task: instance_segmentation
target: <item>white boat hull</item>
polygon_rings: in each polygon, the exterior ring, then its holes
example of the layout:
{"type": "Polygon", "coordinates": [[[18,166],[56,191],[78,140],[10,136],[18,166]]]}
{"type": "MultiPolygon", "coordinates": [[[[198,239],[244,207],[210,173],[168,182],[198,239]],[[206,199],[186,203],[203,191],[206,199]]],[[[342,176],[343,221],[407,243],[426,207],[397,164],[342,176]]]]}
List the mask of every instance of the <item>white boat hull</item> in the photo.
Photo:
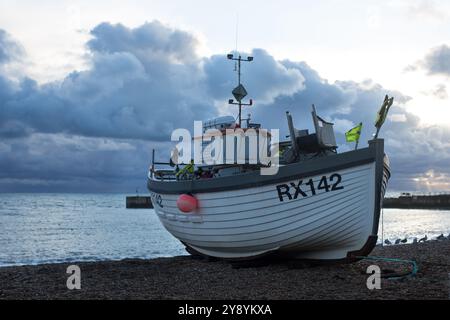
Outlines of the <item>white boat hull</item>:
{"type": "Polygon", "coordinates": [[[241,189],[212,192],[194,193],[199,203],[198,209],[191,213],[181,213],[176,204],[179,194],[151,192],[155,212],[164,226],[173,236],[198,253],[208,256],[229,259],[248,259],[275,252],[300,259],[329,260],[349,259],[351,253],[364,251],[365,247],[370,246],[369,251],[373,248],[378,222],[377,211],[379,212],[381,203],[389,176],[389,170],[385,162],[381,187],[377,177],[377,161],[352,167],[322,173],[315,175],[289,179],[271,184],[241,189]],[[328,190],[322,185],[319,189],[320,181],[325,177],[329,185],[328,190]],[[300,190],[295,189],[301,179],[300,190]],[[340,182],[333,188],[340,176],[340,182]],[[313,183],[307,185],[311,178],[313,183]]]}

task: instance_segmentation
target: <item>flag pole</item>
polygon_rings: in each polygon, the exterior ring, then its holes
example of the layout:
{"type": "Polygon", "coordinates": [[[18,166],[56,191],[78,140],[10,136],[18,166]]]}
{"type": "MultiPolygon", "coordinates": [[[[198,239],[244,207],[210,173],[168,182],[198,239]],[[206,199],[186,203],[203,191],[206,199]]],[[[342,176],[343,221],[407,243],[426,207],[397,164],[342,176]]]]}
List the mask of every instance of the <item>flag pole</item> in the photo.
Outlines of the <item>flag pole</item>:
{"type": "Polygon", "coordinates": [[[361,133],[362,127],[362,123],[361,121],[359,125],[360,127],[360,131],[358,135],[358,137],[356,141],[355,148],[354,150],[357,150],[358,146],[361,133]]]}

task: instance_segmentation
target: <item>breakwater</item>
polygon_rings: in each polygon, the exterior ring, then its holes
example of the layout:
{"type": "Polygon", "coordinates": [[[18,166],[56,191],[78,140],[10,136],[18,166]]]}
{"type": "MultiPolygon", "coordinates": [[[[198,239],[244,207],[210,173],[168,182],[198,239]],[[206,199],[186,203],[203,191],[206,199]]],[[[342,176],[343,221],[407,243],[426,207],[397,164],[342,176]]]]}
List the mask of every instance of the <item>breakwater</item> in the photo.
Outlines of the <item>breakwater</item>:
{"type": "Polygon", "coordinates": [[[450,194],[426,195],[414,195],[407,193],[409,194],[403,194],[397,198],[385,198],[383,202],[383,207],[386,208],[417,209],[444,209],[450,210],[450,194]]]}
{"type": "Polygon", "coordinates": [[[149,208],[147,209],[152,209],[153,207],[150,196],[127,196],[126,199],[126,208],[129,209],[144,209],[149,208]]]}

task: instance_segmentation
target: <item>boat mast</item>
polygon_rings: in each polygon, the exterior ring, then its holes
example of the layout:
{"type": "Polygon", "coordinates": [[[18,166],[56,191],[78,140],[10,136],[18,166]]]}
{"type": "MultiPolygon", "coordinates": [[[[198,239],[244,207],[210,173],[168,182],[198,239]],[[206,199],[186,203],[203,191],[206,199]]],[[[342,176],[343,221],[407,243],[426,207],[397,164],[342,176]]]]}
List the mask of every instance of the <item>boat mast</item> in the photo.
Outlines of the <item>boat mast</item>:
{"type": "Polygon", "coordinates": [[[250,56],[246,58],[242,58],[240,54],[237,58],[236,56],[235,58],[233,54],[228,54],[227,57],[230,60],[237,61],[238,84],[238,86],[237,87],[233,89],[232,93],[237,102],[233,102],[235,101],[233,99],[229,99],[229,104],[239,105],[239,112],[238,121],[239,127],[241,127],[242,115],[242,106],[251,106],[253,103],[252,99],[249,100],[249,103],[243,103],[242,100],[247,94],[247,92],[245,88],[241,83],[241,62],[244,61],[249,62],[253,61],[253,57],[250,56]]]}

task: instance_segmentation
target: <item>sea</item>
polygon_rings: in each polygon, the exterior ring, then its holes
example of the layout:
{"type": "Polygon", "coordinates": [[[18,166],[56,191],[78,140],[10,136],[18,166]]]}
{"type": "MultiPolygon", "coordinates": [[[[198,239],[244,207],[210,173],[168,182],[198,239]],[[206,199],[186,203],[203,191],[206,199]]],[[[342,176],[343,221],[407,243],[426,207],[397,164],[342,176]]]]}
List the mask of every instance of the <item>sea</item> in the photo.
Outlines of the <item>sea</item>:
{"type": "MultiPolygon", "coordinates": [[[[183,245],[164,229],[152,209],[125,209],[125,194],[35,194],[15,194],[0,193],[0,266],[28,265],[63,262],[132,259],[144,259],[187,255],[183,245]]],[[[415,236],[420,239],[426,235],[430,240],[441,234],[448,235],[450,231],[450,210],[418,210],[384,209],[379,230],[379,241],[386,239],[393,241],[406,238],[410,243],[415,236]]]]}

